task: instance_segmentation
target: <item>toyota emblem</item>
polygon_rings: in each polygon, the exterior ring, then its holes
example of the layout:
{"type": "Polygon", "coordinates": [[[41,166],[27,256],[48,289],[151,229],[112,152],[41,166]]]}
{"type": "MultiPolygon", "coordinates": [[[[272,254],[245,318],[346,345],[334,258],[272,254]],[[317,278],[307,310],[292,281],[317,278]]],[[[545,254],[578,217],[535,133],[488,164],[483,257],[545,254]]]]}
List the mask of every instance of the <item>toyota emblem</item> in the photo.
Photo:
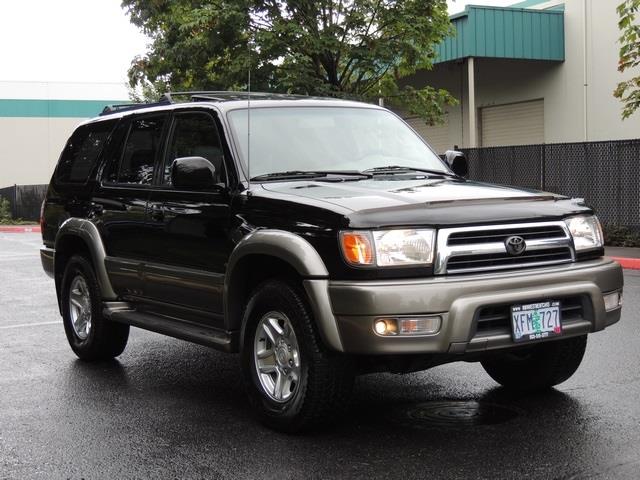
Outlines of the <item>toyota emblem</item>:
{"type": "Polygon", "coordinates": [[[505,246],[508,253],[512,256],[517,256],[522,254],[526,249],[526,243],[523,237],[519,236],[511,236],[505,239],[505,246]]]}

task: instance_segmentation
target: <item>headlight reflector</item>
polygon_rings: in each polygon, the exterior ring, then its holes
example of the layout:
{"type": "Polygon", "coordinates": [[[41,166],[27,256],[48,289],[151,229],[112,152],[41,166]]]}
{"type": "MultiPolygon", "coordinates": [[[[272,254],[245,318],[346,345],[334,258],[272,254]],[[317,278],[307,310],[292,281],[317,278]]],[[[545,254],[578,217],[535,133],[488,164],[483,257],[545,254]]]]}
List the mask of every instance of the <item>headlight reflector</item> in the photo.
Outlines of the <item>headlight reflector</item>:
{"type": "Polygon", "coordinates": [[[359,266],[371,266],[376,265],[382,267],[421,265],[427,265],[433,262],[435,235],[435,229],[393,229],[392,230],[366,231],[348,231],[340,233],[340,241],[343,254],[348,263],[359,266]]]}
{"type": "Polygon", "coordinates": [[[603,234],[601,226],[596,216],[586,216],[583,215],[571,217],[564,220],[573,238],[576,251],[580,251],[603,247],[603,234]]]}
{"type": "Polygon", "coordinates": [[[397,230],[373,231],[376,255],[376,262],[378,266],[396,266],[409,265],[428,264],[432,263],[433,257],[433,250],[435,231],[431,229],[409,230],[397,230]]]}

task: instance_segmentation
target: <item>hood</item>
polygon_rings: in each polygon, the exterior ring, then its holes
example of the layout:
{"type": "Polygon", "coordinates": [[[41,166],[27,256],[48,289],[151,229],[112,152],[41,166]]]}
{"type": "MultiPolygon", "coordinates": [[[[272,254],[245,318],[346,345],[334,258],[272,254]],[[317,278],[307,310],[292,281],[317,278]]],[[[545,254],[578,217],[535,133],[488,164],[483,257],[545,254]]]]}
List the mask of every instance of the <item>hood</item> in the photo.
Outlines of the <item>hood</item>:
{"type": "Polygon", "coordinates": [[[424,179],[392,179],[387,177],[355,181],[334,182],[318,181],[273,182],[261,184],[264,189],[280,197],[297,197],[303,202],[340,210],[348,219],[352,228],[369,228],[404,225],[418,225],[447,226],[562,218],[572,214],[587,213],[591,210],[578,201],[550,193],[475,182],[451,178],[424,179]]]}

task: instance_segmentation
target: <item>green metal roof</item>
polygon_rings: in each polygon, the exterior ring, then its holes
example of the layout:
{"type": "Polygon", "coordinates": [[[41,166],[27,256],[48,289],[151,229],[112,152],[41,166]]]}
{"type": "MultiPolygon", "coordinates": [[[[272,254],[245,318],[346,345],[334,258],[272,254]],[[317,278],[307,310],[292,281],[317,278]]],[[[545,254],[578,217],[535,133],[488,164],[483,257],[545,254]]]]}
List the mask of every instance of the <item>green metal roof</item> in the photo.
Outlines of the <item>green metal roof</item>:
{"type": "Polygon", "coordinates": [[[468,5],[464,12],[450,17],[456,32],[454,36],[448,37],[436,47],[437,57],[435,64],[470,57],[564,61],[564,12],[559,10],[537,10],[507,7],[489,7],[468,5]]]}
{"type": "MultiPolygon", "coordinates": [[[[517,3],[510,5],[510,8],[532,8],[537,6],[548,2],[550,0],[524,0],[517,3]]],[[[544,10],[564,10],[564,3],[544,8],[544,10]]]]}

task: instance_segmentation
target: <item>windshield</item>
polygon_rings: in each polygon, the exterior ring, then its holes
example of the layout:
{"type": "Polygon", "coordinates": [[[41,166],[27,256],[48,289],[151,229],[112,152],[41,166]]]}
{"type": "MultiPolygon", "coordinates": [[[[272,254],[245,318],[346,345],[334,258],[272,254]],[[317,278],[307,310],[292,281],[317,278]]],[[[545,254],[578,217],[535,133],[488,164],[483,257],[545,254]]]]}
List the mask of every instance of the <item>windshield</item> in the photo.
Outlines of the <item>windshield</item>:
{"type": "MultiPolygon", "coordinates": [[[[443,162],[421,139],[418,135],[398,118],[388,111],[369,108],[335,107],[277,107],[252,109],[250,113],[251,140],[250,157],[250,173],[251,177],[286,171],[359,171],[395,165],[447,172],[443,162]]],[[[229,111],[228,117],[246,169],[247,155],[247,109],[229,111]]]]}

